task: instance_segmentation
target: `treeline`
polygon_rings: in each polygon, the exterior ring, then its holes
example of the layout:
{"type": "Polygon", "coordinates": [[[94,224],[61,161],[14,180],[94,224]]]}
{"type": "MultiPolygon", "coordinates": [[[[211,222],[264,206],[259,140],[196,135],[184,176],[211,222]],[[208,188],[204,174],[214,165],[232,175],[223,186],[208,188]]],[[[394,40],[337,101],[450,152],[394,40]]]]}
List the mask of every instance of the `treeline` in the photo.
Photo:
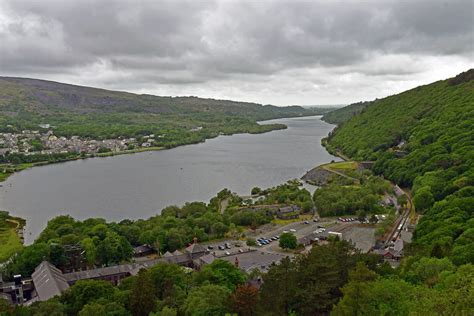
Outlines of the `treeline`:
{"type": "Polygon", "coordinates": [[[60,296],[45,302],[37,302],[28,307],[9,307],[0,301],[0,311],[7,315],[189,315],[220,315],[233,314],[246,316],[257,315],[372,315],[405,315],[409,314],[444,315],[468,315],[474,312],[473,298],[469,291],[474,285],[474,267],[470,264],[457,267],[446,258],[442,259],[422,257],[406,261],[395,271],[387,264],[380,263],[378,256],[360,253],[345,241],[332,240],[326,245],[314,246],[309,253],[299,255],[293,260],[286,258],[276,265],[272,265],[266,274],[256,270],[246,274],[229,262],[217,260],[198,271],[194,271],[172,264],[161,263],[147,270],[141,270],[138,275],[127,278],[117,288],[105,281],[79,281],[60,296]]]}

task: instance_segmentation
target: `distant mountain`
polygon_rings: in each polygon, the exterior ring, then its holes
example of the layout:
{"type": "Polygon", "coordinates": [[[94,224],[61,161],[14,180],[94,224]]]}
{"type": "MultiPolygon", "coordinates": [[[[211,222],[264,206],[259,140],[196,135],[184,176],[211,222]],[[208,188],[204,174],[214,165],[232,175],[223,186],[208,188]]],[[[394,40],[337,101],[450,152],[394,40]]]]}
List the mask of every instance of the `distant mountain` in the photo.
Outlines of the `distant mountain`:
{"type": "Polygon", "coordinates": [[[474,190],[474,68],[451,79],[440,81],[385,98],[364,104],[364,109],[347,120],[331,134],[327,140],[327,148],[333,152],[338,152],[358,160],[375,160],[374,171],[403,186],[411,187],[414,195],[413,201],[418,212],[424,214],[414,233],[414,244],[419,247],[416,254],[440,257],[448,256],[456,264],[474,262],[474,224],[473,220],[474,190]]]}
{"type": "Polygon", "coordinates": [[[290,116],[307,115],[311,113],[299,106],[281,107],[252,103],[223,100],[207,99],[195,97],[167,97],[148,95],[140,95],[131,93],[107,90],[36,79],[5,77],[0,77],[0,113],[7,114],[23,111],[39,115],[50,114],[63,111],[80,114],[93,113],[121,113],[126,112],[164,114],[189,114],[195,112],[204,112],[221,113],[227,115],[235,115],[259,120],[290,116]]]}

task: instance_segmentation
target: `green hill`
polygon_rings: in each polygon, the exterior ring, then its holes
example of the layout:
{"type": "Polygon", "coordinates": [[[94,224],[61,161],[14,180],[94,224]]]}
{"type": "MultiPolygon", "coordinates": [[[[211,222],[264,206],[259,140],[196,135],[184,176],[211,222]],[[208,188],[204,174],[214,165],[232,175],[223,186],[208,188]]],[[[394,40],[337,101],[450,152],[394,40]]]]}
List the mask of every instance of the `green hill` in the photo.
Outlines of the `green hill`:
{"type": "Polygon", "coordinates": [[[473,217],[474,189],[474,70],[472,69],[451,79],[437,82],[369,103],[361,113],[351,118],[334,131],[328,138],[327,146],[330,151],[339,152],[356,160],[376,160],[374,171],[404,186],[413,186],[414,200],[418,212],[425,213],[416,229],[414,241],[422,250],[436,256],[449,255],[455,263],[474,262],[474,221],[473,217]]]}
{"type": "Polygon", "coordinates": [[[210,132],[206,136],[216,135],[220,133],[249,132],[260,132],[268,130],[268,127],[260,127],[256,122],[260,120],[316,114],[318,111],[308,110],[298,106],[280,107],[253,103],[199,98],[195,97],[164,97],[149,95],[140,95],[124,92],[106,90],[35,79],[22,78],[0,77],[0,131],[28,129],[37,129],[39,124],[48,124],[56,126],[55,132],[60,135],[68,136],[75,135],[98,138],[122,136],[133,136],[138,137],[147,133],[174,134],[199,126],[203,127],[202,133],[210,132]]]}
{"type": "Polygon", "coordinates": [[[349,120],[353,116],[358,114],[364,110],[372,102],[359,102],[357,103],[351,104],[347,106],[325,113],[322,119],[328,123],[335,124],[339,125],[349,120]]]}

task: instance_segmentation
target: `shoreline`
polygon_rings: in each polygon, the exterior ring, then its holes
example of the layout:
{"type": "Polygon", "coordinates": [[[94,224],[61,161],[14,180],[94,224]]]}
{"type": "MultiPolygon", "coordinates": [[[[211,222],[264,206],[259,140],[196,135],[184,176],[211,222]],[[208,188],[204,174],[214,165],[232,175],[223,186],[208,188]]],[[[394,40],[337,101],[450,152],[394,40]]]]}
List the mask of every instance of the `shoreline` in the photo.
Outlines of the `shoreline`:
{"type": "MultiPolygon", "coordinates": [[[[77,157],[55,161],[44,161],[33,163],[24,163],[17,165],[10,165],[8,164],[0,165],[0,169],[8,166],[13,169],[13,172],[7,174],[3,173],[0,173],[0,187],[11,176],[17,173],[34,167],[62,163],[72,161],[94,158],[101,158],[145,152],[154,151],[166,150],[180,147],[190,145],[203,143],[207,140],[213,139],[222,136],[229,136],[243,134],[256,135],[269,133],[275,131],[288,129],[287,125],[280,123],[276,124],[270,122],[275,120],[318,117],[320,120],[328,124],[335,125],[322,120],[323,115],[305,115],[301,116],[296,116],[284,117],[260,121],[256,121],[257,124],[262,125],[270,125],[275,124],[273,129],[256,133],[243,132],[239,132],[231,134],[218,134],[212,137],[205,138],[198,142],[185,143],[177,146],[166,148],[168,147],[162,147],[156,146],[134,149],[116,152],[110,152],[90,154],[83,156],[78,152],[77,157]],[[269,124],[261,124],[265,122],[269,122],[269,124]]],[[[345,158],[339,156],[339,154],[334,154],[325,146],[323,142],[325,138],[323,138],[321,145],[330,153],[343,159],[345,158]]]]}
{"type": "MultiPolygon", "coordinates": [[[[257,133],[251,133],[247,132],[228,134],[218,134],[212,137],[205,138],[198,142],[185,143],[177,146],[167,148],[167,147],[154,146],[115,152],[109,152],[90,154],[83,156],[78,152],[76,157],[54,161],[44,161],[32,163],[24,163],[16,165],[5,164],[0,167],[10,167],[14,172],[0,174],[0,186],[11,176],[22,171],[38,166],[42,166],[61,163],[72,161],[94,158],[103,158],[122,155],[133,154],[144,152],[154,151],[167,150],[184,146],[203,143],[207,140],[216,138],[220,136],[229,136],[243,134],[255,135],[259,134],[263,134],[279,130],[283,130],[288,128],[288,126],[283,124],[279,124],[285,126],[283,127],[275,125],[275,128],[270,130],[257,133]]],[[[264,122],[281,119],[297,118],[299,117],[284,117],[282,118],[274,119],[263,121],[258,121],[257,124],[264,122]]],[[[299,116],[302,117],[313,117],[311,116],[299,116]]],[[[272,125],[270,124],[260,124],[263,125],[272,125]]]]}
{"type": "MultiPolygon", "coordinates": [[[[128,154],[169,149],[162,147],[148,147],[146,148],[140,148],[132,150],[117,152],[111,152],[96,154],[92,157],[78,157],[61,161],[47,162],[36,163],[36,164],[27,166],[24,170],[33,166],[38,166],[51,164],[55,163],[71,161],[81,159],[94,158],[98,157],[100,158],[111,157],[111,156],[128,154]]],[[[285,129],[281,130],[283,132],[292,126],[291,120],[298,121],[298,119],[302,119],[308,121],[314,120],[316,125],[319,120],[321,116],[319,115],[311,115],[313,116],[301,117],[297,117],[283,118],[283,123],[287,125],[285,129]]],[[[267,134],[267,132],[263,133],[239,133],[222,135],[216,135],[216,137],[212,137],[212,139],[218,138],[220,136],[229,136],[248,135],[250,138],[254,134],[255,137],[259,137],[258,134],[267,134]]],[[[318,134],[320,139],[326,135],[333,128],[332,124],[328,124],[324,121],[325,125],[324,129],[324,133],[318,134]]],[[[318,165],[321,163],[329,163],[335,157],[328,160],[322,161],[310,159],[314,163],[318,165]]],[[[296,175],[290,176],[286,180],[301,177],[304,173],[304,168],[301,172],[296,175]]],[[[188,145],[202,145],[207,139],[200,142],[195,142],[188,145]]],[[[6,205],[5,204],[5,209],[9,209],[11,211],[15,211],[6,205]]],[[[269,120],[268,124],[274,123],[274,120],[269,120]]],[[[314,191],[313,185],[311,187],[310,192],[314,191]]],[[[326,148],[322,148],[323,151],[327,153],[326,148]]],[[[25,236],[27,241],[31,236],[25,236]]],[[[5,187],[11,182],[9,182],[3,185],[5,187]]],[[[193,201],[197,199],[194,198],[188,201],[193,201]]],[[[13,184],[16,178],[11,180],[13,184]]],[[[312,123],[304,123],[307,124],[311,124],[312,127],[312,123]]],[[[62,168],[69,168],[67,167],[59,167],[62,168]]],[[[181,147],[182,145],[176,147],[181,147]]],[[[201,201],[199,198],[197,200],[201,201]]],[[[280,182],[283,183],[284,181],[280,182]]]]}

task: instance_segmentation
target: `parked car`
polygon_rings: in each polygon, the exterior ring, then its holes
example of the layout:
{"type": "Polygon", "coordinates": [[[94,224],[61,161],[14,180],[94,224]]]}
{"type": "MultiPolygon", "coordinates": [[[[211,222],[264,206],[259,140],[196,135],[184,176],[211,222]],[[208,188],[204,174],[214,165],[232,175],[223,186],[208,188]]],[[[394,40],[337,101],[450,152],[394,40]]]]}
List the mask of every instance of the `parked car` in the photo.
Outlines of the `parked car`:
{"type": "Polygon", "coordinates": [[[207,248],[210,250],[214,249],[215,248],[211,245],[210,244],[207,248]]]}
{"type": "Polygon", "coordinates": [[[226,251],[225,252],[226,255],[230,255],[230,252],[226,251]]]}
{"type": "Polygon", "coordinates": [[[226,248],[222,245],[219,245],[218,248],[219,250],[223,250],[226,248]]]}
{"type": "Polygon", "coordinates": [[[296,232],[296,229],[290,229],[290,232],[296,232]]]}
{"type": "Polygon", "coordinates": [[[319,222],[319,219],[317,218],[313,218],[313,222],[319,222]]]}
{"type": "Polygon", "coordinates": [[[309,224],[309,222],[308,221],[304,221],[304,224],[309,224]]]}

